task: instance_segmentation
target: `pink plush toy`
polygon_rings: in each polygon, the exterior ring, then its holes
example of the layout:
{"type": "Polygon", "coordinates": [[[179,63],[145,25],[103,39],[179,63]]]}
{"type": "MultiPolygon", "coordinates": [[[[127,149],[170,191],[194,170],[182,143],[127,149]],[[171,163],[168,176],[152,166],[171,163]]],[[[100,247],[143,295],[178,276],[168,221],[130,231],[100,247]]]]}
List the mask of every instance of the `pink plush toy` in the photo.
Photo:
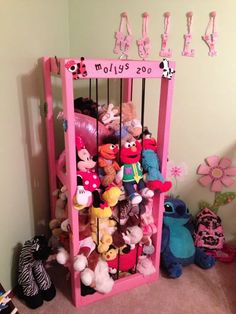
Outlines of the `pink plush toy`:
{"type": "Polygon", "coordinates": [[[145,276],[149,275],[156,272],[155,267],[154,267],[152,262],[151,259],[146,256],[139,256],[138,261],[137,267],[137,271],[144,275],[145,276]]]}
{"type": "Polygon", "coordinates": [[[149,198],[151,199],[147,199],[147,203],[145,206],[145,211],[141,216],[141,227],[145,236],[150,236],[156,233],[157,231],[156,224],[155,226],[154,219],[152,213],[153,203],[153,199],[149,198]]]}
{"type": "Polygon", "coordinates": [[[79,209],[90,206],[92,202],[92,192],[99,188],[100,184],[100,180],[98,175],[95,171],[96,161],[96,157],[92,157],[88,151],[85,147],[84,143],[80,136],[76,136],[77,159],[77,169],[78,167],[77,175],[77,190],[75,198],[76,203],[77,207],[75,208],[79,209]]]}

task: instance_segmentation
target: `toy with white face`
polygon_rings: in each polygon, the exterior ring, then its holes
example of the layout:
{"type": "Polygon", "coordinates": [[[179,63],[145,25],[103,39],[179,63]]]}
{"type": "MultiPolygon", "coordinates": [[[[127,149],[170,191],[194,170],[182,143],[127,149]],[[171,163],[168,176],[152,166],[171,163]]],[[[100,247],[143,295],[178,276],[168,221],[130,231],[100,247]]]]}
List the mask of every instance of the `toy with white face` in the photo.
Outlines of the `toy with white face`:
{"type": "Polygon", "coordinates": [[[77,166],[80,171],[86,171],[90,170],[94,168],[96,164],[96,157],[92,157],[88,151],[87,149],[83,148],[77,152],[78,156],[78,159],[77,166]]]}

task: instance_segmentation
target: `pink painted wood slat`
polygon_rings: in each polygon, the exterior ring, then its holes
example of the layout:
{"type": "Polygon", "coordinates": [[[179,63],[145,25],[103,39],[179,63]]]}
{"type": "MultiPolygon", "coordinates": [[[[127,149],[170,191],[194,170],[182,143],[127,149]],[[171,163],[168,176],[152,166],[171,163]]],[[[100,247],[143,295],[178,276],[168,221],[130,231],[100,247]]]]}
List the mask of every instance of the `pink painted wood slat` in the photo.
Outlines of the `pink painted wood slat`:
{"type": "MultiPolygon", "coordinates": [[[[158,151],[158,155],[160,159],[161,163],[160,170],[165,179],[166,176],[166,171],[168,155],[169,140],[170,134],[170,122],[172,107],[172,101],[174,82],[174,77],[170,80],[162,78],[161,83],[159,111],[158,120],[157,141],[158,151]]],[[[154,197],[153,208],[154,218],[156,222],[158,232],[154,238],[154,241],[156,249],[156,256],[154,264],[159,270],[160,266],[160,255],[161,247],[162,225],[163,221],[164,201],[164,193],[158,194],[156,193],[154,197]]]]}
{"type": "MultiPolygon", "coordinates": [[[[94,59],[85,59],[83,63],[86,67],[87,75],[83,77],[79,75],[80,79],[93,78],[161,78],[163,73],[162,69],[160,69],[159,65],[161,61],[124,60],[94,59]]],[[[51,68],[53,74],[58,75],[59,70],[61,70],[62,65],[61,61],[65,65],[68,63],[70,66],[72,60],[75,65],[81,62],[79,59],[60,59],[60,64],[59,68],[57,63],[59,59],[51,58],[51,68]]],[[[174,69],[174,63],[169,61],[169,66],[174,69]]]]}
{"type": "MultiPolygon", "coordinates": [[[[65,142],[66,162],[66,184],[68,192],[68,216],[72,234],[70,237],[70,258],[72,262],[75,256],[79,250],[79,228],[78,211],[75,210],[73,204],[73,199],[76,192],[76,161],[75,138],[74,115],[74,107],[73,82],[72,78],[71,73],[67,71],[64,65],[64,61],[61,61],[61,67],[62,91],[62,95],[64,118],[67,122],[67,129],[64,133],[65,142]]],[[[72,296],[74,302],[78,307],[79,303],[78,301],[80,296],[80,280],[79,275],[75,271],[71,271],[72,296]]]]}
{"type": "Polygon", "coordinates": [[[156,280],[157,278],[157,273],[148,276],[144,276],[141,274],[137,273],[127,277],[122,278],[116,281],[115,282],[114,286],[111,292],[106,294],[95,293],[95,294],[84,297],[81,296],[80,301],[80,306],[84,306],[91,303],[96,302],[115,295],[137,287],[141,285],[148,284],[156,280]]]}

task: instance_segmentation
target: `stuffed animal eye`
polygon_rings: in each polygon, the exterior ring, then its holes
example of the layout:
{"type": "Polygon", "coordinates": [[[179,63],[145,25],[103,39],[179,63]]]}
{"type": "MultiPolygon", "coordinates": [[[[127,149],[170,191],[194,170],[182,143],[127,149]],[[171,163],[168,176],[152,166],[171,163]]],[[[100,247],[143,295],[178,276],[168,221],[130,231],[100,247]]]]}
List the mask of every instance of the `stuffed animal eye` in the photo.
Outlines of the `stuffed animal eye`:
{"type": "Polygon", "coordinates": [[[111,146],[110,144],[110,149],[114,150],[116,146],[112,144],[111,146]]]}
{"type": "Polygon", "coordinates": [[[172,204],[166,203],[164,204],[165,212],[170,212],[168,213],[174,212],[174,210],[172,206],[170,205],[172,204]]]}
{"type": "Polygon", "coordinates": [[[131,143],[127,142],[126,142],[124,146],[127,148],[129,148],[133,145],[131,143]]]}
{"type": "Polygon", "coordinates": [[[73,72],[77,70],[77,68],[78,68],[76,64],[74,65],[72,65],[68,70],[73,73],[73,72]]]}
{"type": "Polygon", "coordinates": [[[145,135],[146,140],[147,139],[150,139],[151,138],[151,134],[149,134],[145,135]]]}
{"type": "Polygon", "coordinates": [[[131,146],[135,147],[136,145],[136,143],[134,142],[129,143],[131,144],[131,146]]]}

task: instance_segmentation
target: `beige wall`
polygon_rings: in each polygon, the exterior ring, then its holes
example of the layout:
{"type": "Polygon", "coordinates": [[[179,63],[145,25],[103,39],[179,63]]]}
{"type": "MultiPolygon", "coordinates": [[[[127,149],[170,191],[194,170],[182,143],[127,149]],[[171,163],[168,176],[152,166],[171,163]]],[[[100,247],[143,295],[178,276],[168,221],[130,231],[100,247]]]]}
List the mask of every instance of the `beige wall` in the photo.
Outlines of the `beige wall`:
{"type": "MultiPolygon", "coordinates": [[[[150,13],[149,33],[152,43],[152,53],[149,59],[159,59],[158,53],[160,48],[160,35],[163,30],[163,20],[162,16],[164,12],[170,11],[172,15],[171,26],[171,33],[169,45],[173,50],[173,58],[177,63],[176,83],[174,98],[174,107],[172,116],[171,139],[169,158],[177,163],[184,161],[188,167],[188,174],[184,181],[179,183],[177,188],[173,192],[179,194],[187,203],[194,214],[197,210],[198,201],[202,199],[212,202],[214,195],[209,190],[198,185],[197,181],[196,168],[207,156],[215,154],[232,158],[236,166],[236,112],[235,101],[236,97],[235,80],[236,63],[234,61],[234,54],[236,47],[234,36],[236,28],[235,12],[236,4],[234,0],[216,0],[194,1],[189,0],[167,1],[154,1],[150,0],[142,1],[131,0],[127,1],[116,1],[104,0],[94,1],[90,0],[84,1],[70,0],[70,40],[71,56],[79,56],[103,58],[116,58],[112,51],[114,44],[113,33],[118,29],[119,21],[119,14],[124,11],[128,12],[135,40],[141,36],[141,14],[145,11],[150,13]],[[208,20],[208,13],[217,10],[217,29],[219,33],[219,39],[216,45],[220,56],[213,58],[209,58],[207,47],[201,38],[205,31],[208,20]],[[196,58],[181,57],[181,52],[183,45],[183,35],[186,31],[185,13],[193,10],[193,40],[192,45],[196,50],[196,58]]],[[[236,200],[232,204],[222,207],[219,213],[223,221],[226,235],[228,239],[236,239],[236,200]]],[[[129,58],[138,58],[137,49],[134,41],[129,58]]],[[[225,189],[225,191],[236,190],[236,184],[231,188],[225,189]]],[[[148,125],[152,125],[153,119],[149,116],[148,125]]]]}
{"type": "MultiPolygon", "coordinates": [[[[135,39],[139,38],[141,33],[141,14],[145,11],[151,13],[149,31],[153,48],[150,59],[159,59],[158,54],[163,23],[162,14],[167,10],[172,13],[170,47],[174,50],[173,58],[177,63],[177,69],[171,132],[170,159],[177,163],[185,161],[189,169],[188,175],[183,183],[180,183],[176,192],[187,202],[193,212],[196,212],[198,201],[202,198],[211,201],[213,195],[196,183],[195,169],[207,155],[216,154],[233,158],[236,165],[236,155],[235,138],[236,130],[234,101],[236,94],[234,83],[236,65],[232,57],[236,46],[233,38],[236,24],[234,14],[236,7],[233,0],[218,0],[192,1],[188,0],[170,1],[134,1],[89,0],[85,1],[73,0],[12,0],[6,1],[0,0],[0,55],[1,59],[0,84],[1,103],[0,107],[1,131],[0,135],[1,181],[1,209],[0,280],[7,289],[11,287],[14,281],[17,252],[21,244],[36,233],[47,231],[48,209],[48,182],[46,162],[45,132],[40,108],[43,102],[42,89],[42,75],[37,60],[44,55],[100,57],[102,58],[115,57],[112,52],[114,44],[113,34],[118,28],[120,11],[128,11],[135,39]],[[216,58],[207,57],[207,48],[200,38],[204,31],[208,20],[208,13],[212,10],[218,11],[218,28],[220,35],[217,45],[220,55],[216,58]],[[193,45],[196,49],[197,55],[192,59],[185,58],[180,55],[183,43],[182,36],[185,31],[185,13],[191,9],[194,13],[193,36],[193,45]]],[[[235,209],[236,201],[230,205],[224,207],[220,212],[227,236],[232,239],[236,237],[236,222],[235,209]]],[[[138,58],[136,47],[133,43],[130,58],[138,58]]],[[[153,120],[148,116],[148,123],[152,128],[153,120]]],[[[151,89],[149,98],[153,98],[155,94],[151,89]]],[[[236,190],[236,185],[232,189],[236,190]]]]}
{"type": "Polygon", "coordinates": [[[43,103],[42,90],[42,76],[38,61],[41,56],[69,55],[67,0],[39,0],[0,0],[0,58],[1,62],[0,81],[0,123],[1,127],[0,138],[0,170],[1,212],[0,228],[1,232],[0,251],[0,282],[8,289],[13,285],[15,276],[16,260],[18,249],[22,243],[36,234],[47,231],[47,223],[49,214],[48,195],[48,182],[46,162],[45,132],[40,107],[43,103]]]}

